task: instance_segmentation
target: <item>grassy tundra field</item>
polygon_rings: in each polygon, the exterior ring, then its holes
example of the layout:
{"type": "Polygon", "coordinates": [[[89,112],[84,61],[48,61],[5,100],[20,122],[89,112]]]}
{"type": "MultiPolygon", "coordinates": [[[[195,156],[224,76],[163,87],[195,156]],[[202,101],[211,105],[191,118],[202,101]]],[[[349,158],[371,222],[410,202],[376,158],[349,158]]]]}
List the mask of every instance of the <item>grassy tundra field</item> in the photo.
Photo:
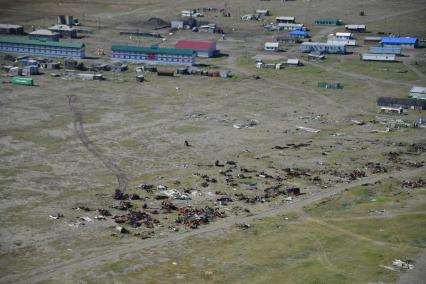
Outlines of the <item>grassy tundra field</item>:
{"type": "MultiPolygon", "coordinates": [[[[388,33],[425,38],[426,25],[424,0],[338,1],[334,0],[258,1],[172,1],[158,0],[96,1],[14,1],[0,0],[0,22],[23,25],[28,32],[32,26],[45,28],[55,23],[57,15],[75,15],[85,27],[93,28],[93,33],[74,40],[86,43],[85,65],[109,61],[110,45],[115,44],[136,44],[172,47],[178,39],[216,40],[223,57],[199,60],[207,70],[231,70],[232,78],[192,76],[162,77],[146,72],[144,84],[135,82],[137,64],[129,64],[129,70],[121,73],[104,72],[105,81],[67,80],[47,74],[34,76],[36,87],[9,85],[6,71],[0,71],[0,283],[397,283],[419,283],[419,268],[426,245],[426,189],[425,185],[426,137],[424,128],[403,127],[387,132],[387,121],[402,119],[409,124],[426,115],[425,111],[408,110],[404,116],[379,114],[375,103],[380,96],[406,98],[412,86],[426,86],[426,49],[405,50],[397,63],[361,62],[358,55],[367,50],[362,37],[388,33]],[[274,21],[274,16],[293,16],[310,29],[314,40],[324,41],[328,33],[344,30],[342,26],[322,27],[313,25],[314,18],[327,17],[339,18],[349,24],[366,24],[369,33],[356,35],[358,45],[346,55],[328,55],[324,62],[309,62],[295,45],[273,55],[262,50],[265,41],[271,41],[278,34],[262,30],[262,24],[274,21]],[[158,30],[166,40],[120,36],[119,30],[146,29],[142,23],[153,16],[171,21],[183,10],[207,7],[222,9],[226,5],[232,17],[212,12],[206,13],[204,19],[218,24],[227,33],[224,41],[217,35],[183,30],[170,34],[168,29],[158,30]],[[180,211],[164,209],[162,201],[155,198],[162,186],[189,194],[191,200],[169,200],[179,208],[217,208],[225,217],[216,217],[195,229],[176,223],[180,211]],[[129,213],[116,207],[122,202],[111,198],[117,186],[117,171],[127,182],[126,194],[137,194],[139,199],[129,200],[133,209],[142,211],[159,221],[152,227],[116,224],[114,217],[129,213]],[[291,58],[300,58],[305,66],[281,69],[255,69],[255,58],[263,58],[267,62],[278,62],[291,58]],[[273,14],[264,21],[241,21],[239,16],[268,8],[273,14]],[[393,259],[414,260],[414,270],[401,271],[392,267],[393,259]],[[345,88],[336,90],[318,88],[319,81],[340,82],[345,88]],[[288,190],[299,187],[301,196],[288,196],[288,190]],[[101,220],[98,209],[106,209],[112,214],[101,220]],[[153,192],[137,188],[142,184],[154,185],[153,192]],[[300,126],[321,130],[316,133],[299,130],[300,126]],[[129,233],[121,234],[116,229],[117,225],[124,226],[129,233]],[[96,56],[97,48],[105,48],[106,56],[96,56]],[[224,196],[231,198],[224,203],[217,199],[224,196]],[[64,217],[57,219],[48,218],[59,213],[64,217]],[[234,127],[252,122],[252,127],[234,127]]],[[[2,66],[12,63],[2,59],[2,66]]]]}

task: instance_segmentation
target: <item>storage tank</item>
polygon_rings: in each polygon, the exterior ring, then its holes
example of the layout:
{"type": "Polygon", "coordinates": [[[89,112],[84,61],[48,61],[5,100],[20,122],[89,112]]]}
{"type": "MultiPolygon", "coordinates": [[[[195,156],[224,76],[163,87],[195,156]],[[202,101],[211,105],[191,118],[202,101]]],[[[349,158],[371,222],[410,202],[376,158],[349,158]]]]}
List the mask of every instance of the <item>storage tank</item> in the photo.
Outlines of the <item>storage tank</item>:
{"type": "Polygon", "coordinates": [[[14,84],[23,85],[32,86],[34,85],[33,80],[32,78],[15,77],[12,77],[11,79],[11,83],[14,84]]]}

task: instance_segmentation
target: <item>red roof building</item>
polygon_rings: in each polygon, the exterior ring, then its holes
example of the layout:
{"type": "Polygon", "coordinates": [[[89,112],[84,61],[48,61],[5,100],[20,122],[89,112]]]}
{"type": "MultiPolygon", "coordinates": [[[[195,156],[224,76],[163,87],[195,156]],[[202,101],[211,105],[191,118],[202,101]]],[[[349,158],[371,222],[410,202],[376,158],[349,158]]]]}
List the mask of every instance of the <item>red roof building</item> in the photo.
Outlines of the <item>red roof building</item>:
{"type": "Polygon", "coordinates": [[[186,49],[191,49],[197,52],[197,56],[200,57],[211,57],[215,56],[217,51],[216,48],[216,43],[213,41],[195,41],[185,40],[181,40],[176,43],[175,48],[186,49]]]}

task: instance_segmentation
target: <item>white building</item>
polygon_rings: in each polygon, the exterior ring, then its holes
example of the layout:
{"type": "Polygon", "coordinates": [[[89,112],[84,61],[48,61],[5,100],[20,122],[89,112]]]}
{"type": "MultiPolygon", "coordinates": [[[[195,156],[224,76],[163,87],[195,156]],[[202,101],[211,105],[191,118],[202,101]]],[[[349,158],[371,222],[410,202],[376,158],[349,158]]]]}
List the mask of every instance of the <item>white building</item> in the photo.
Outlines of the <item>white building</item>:
{"type": "Polygon", "coordinates": [[[396,55],[394,54],[376,54],[368,53],[364,53],[360,56],[362,61],[383,61],[392,62],[396,61],[396,55]]]}
{"type": "Polygon", "coordinates": [[[426,99],[426,87],[416,86],[414,86],[410,91],[410,97],[420,99],[426,99]]]}
{"type": "Polygon", "coordinates": [[[270,14],[269,10],[265,9],[259,9],[255,11],[256,14],[262,17],[267,16],[271,15],[270,14]]]}
{"type": "Polygon", "coordinates": [[[345,25],[345,29],[348,31],[355,32],[365,32],[366,30],[366,25],[361,25],[353,24],[351,25],[345,25]]]}
{"type": "Polygon", "coordinates": [[[267,51],[278,51],[280,47],[280,43],[278,42],[266,42],[264,46],[264,50],[267,51]]]}
{"type": "Polygon", "coordinates": [[[306,30],[306,26],[305,28],[304,24],[285,23],[278,23],[278,26],[280,30],[306,30]]]}
{"type": "Polygon", "coordinates": [[[303,42],[300,47],[302,52],[315,52],[315,51],[324,53],[335,54],[345,54],[346,52],[346,45],[343,43],[334,43],[308,42],[303,42]]]}

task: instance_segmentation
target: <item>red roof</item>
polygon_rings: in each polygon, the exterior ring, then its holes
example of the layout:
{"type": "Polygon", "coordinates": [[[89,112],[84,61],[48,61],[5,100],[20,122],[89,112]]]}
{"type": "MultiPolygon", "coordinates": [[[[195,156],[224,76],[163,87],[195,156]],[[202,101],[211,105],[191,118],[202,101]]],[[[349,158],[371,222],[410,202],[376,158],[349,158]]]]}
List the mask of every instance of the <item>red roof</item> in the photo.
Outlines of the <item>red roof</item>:
{"type": "Polygon", "coordinates": [[[199,49],[205,50],[209,49],[214,48],[214,42],[210,41],[193,41],[185,40],[181,40],[176,43],[175,48],[190,49],[201,50],[199,49]]]}

